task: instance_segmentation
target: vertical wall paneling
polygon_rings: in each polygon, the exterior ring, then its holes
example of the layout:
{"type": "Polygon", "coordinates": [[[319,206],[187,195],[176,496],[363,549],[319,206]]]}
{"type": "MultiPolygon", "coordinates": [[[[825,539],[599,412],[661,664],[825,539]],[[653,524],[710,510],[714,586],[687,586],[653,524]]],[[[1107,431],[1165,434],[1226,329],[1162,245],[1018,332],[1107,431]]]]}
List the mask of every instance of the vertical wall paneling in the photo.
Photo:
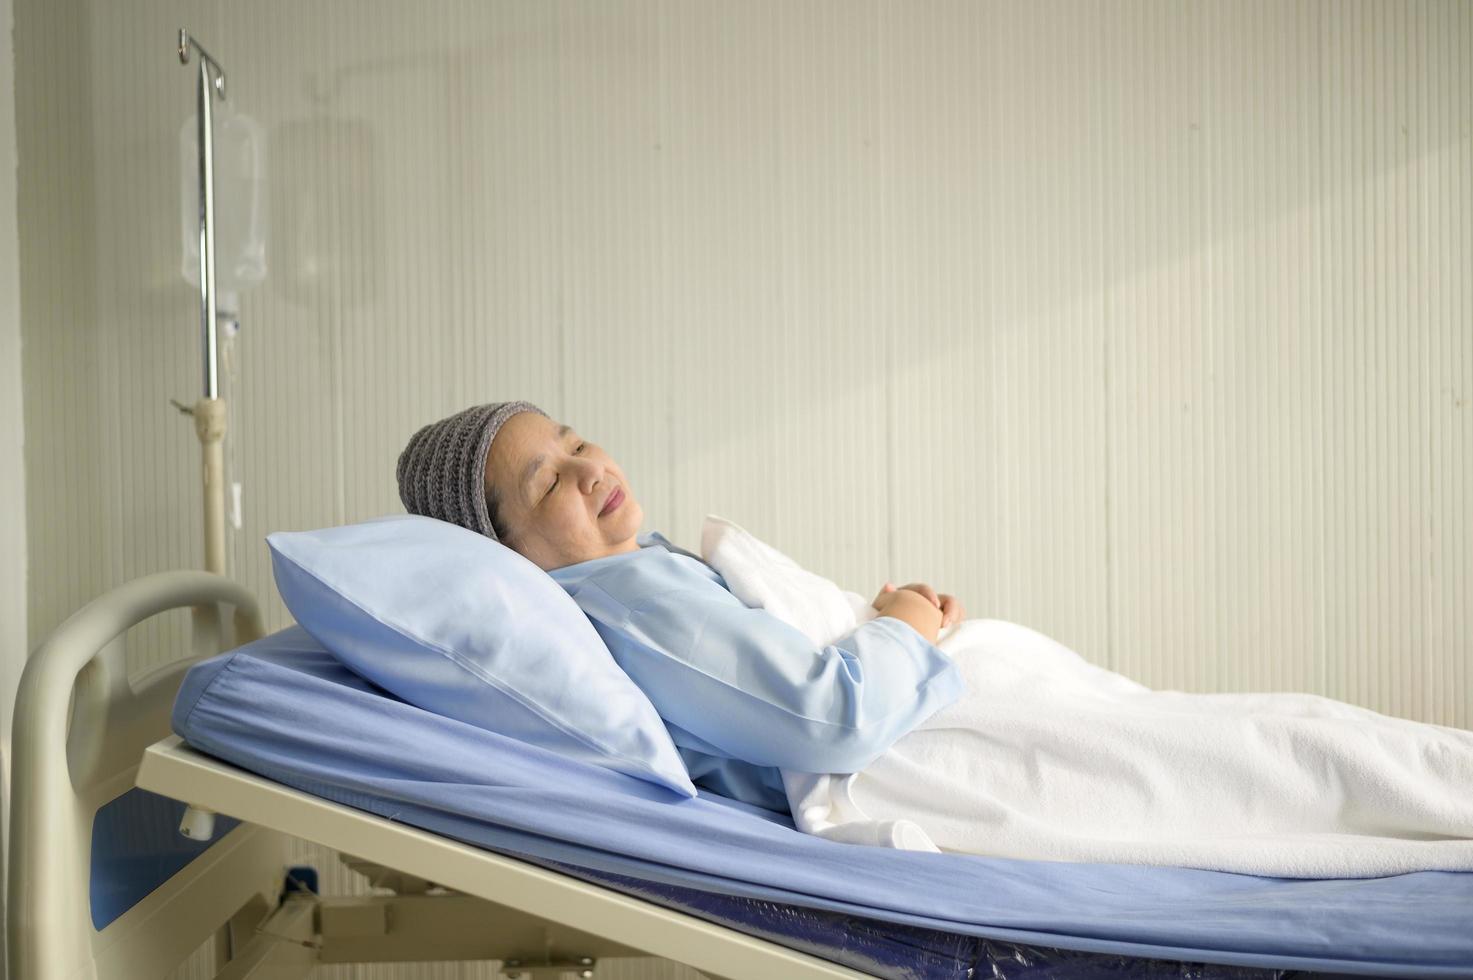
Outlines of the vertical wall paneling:
{"type": "Polygon", "coordinates": [[[1416,396],[1427,339],[1421,300],[1409,287],[1422,260],[1407,245],[1419,239],[1419,170],[1411,152],[1415,115],[1414,59],[1409,53],[1408,6],[1355,2],[1324,11],[1321,39],[1324,82],[1320,88],[1325,163],[1320,182],[1326,201],[1323,230],[1324,292],[1323,352],[1325,457],[1325,560],[1337,573],[1326,577],[1326,694],[1395,714],[1414,714],[1424,701],[1427,670],[1424,649],[1424,483],[1428,469],[1425,400],[1416,396]]]}
{"type": "Polygon", "coordinates": [[[661,173],[666,183],[656,201],[661,217],[661,301],[671,332],[671,372],[668,378],[673,512],[666,535],[688,548],[697,549],[701,518],[708,512],[731,518],[761,537],[775,537],[782,500],[803,499],[817,508],[830,506],[814,496],[786,493],[792,476],[780,470],[777,440],[786,437],[788,406],[777,403],[772,377],[781,370],[784,250],[781,208],[785,206],[780,184],[781,137],[777,125],[782,48],[776,35],[786,27],[780,3],[701,4],[664,0],[658,10],[662,26],[661,173]]]}
{"type": "Polygon", "coordinates": [[[1106,658],[1105,467],[1106,422],[1103,351],[1107,309],[1101,301],[1101,210],[1098,150],[1106,125],[1100,77],[1110,38],[1104,8],[1049,2],[1000,4],[986,21],[989,100],[997,115],[990,122],[986,223],[989,229],[992,363],[979,381],[997,393],[992,444],[981,447],[995,471],[996,592],[984,614],[1029,624],[1093,658],[1106,658]]]}
{"type": "Polygon", "coordinates": [[[25,385],[23,415],[28,421],[25,448],[30,648],[70,613],[111,585],[119,527],[107,528],[99,489],[111,486],[100,460],[101,429],[97,379],[97,197],[92,171],[95,156],[93,115],[73,108],[91,105],[95,64],[91,58],[73,59],[71,71],[51,73],[46,67],[62,49],[93,51],[91,15],[85,0],[43,6],[20,3],[14,7],[15,94],[22,334],[21,357],[25,385]]]}
{"type": "MultiPolygon", "coordinates": [[[[883,139],[879,129],[880,9],[875,3],[838,0],[796,6],[765,20],[778,67],[771,125],[776,137],[778,294],[777,329],[753,393],[779,407],[779,426],[772,432],[776,515],[765,531],[773,540],[790,541],[796,561],[842,580],[847,588],[873,595],[883,585],[889,526],[885,378],[897,368],[887,348],[877,256],[885,245],[881,222],[885,194],[880,173],[883,139]]],[[[931,337],[932,330],[907,324],[900,330],[915,337],[931,337]]],[[[903,430],[913,421],[908,412],[897,411],[891,421],[903,430]]],[[[908,343],[907,350],[924,363],[922,345],[908,343]]]]}
{"type": "Polygon", "coordinates": [[[866,432],[848,471],[861,475],[874,472],[877,452],[888,455],[888,550],[871,578],[859,577],[849,587],[871,597],[888,577],[900,585],[920,579],[961,597],[970,615],[992,615],[999,606],[1002,552],[995,481],[999,456],[992,326],[995,283],[992,257],[1000,239],[994,194],[997,52],[1001,48],[987,7],[962,1],[939,9],[936,17],[917,17],[904,5],[879,6],[879,104],[875,146],[880,154],[879,304],[884,318],[884,362],[874,371],[872,397],[884,406],[884,416],[866,432]]]}
{"type": "Polygon", "coordinates": [[[1222,690],[1314,690],[1323,677],[1321,620],[1290,597],[1320,593],[1319,412],[1320,399],[1317,228],[1313,198],[1318,182],[1318,108],[1314,101],[1319,68],[1316,8],[1306,3],[1215,4],[1206,10],[1205,31],[1215,42],[1207,53],[1209,102],[1204,118],[1210,179],[1211,406],[1220,429],[1212,455],[1224,461],[1218,477],[1222,504],[1215,512],[1210,557],[1219,584],[1215,634],[1219,655],[1216,685],[1222,690]]]}
{"type": "Polygon", "coordinates": [[[1120,5],[1103,27],[1110,55],[1103,83],[1110,136],[1106,142],[1107,254],[1106,314],[1110,339],[1108,418],[1113,502],[1110,549],[1116,636],[1112,638],[1113,668],[1132,676],[1154,676],[1161,687],[1215,688],[1223,652],[1218,631],[1223,590],[1216,574],[1214,524],[1222,501],[1219,454],[1211,441],[1221,428],[1212,394],[1216,389],[1212,344],[1218,326],[1211,312],[1207,254],[1211,241],[1207,111],[1208,75],[1204,30],[1208,6],[1145,0],[1120,5]]]}
{"type": "Polygon", "coordinates": [[[1419,43],[1414,65],[1419,66],[1418,135],[1412,158],[1420,169],[1419,220],[1423,238],[1414,244],[1421,263],[1421,278],[1414,287],[1422,299],[1428,330],[1421,391],[1427,419],[1427,564],[1419,574],[1426,576],[1426,627],[1422,649],[1429,662],[1428,697],[1419,716],[1443,724],[1468,726],[1473,642],[1473,546],[1473,373],[1473,185],[1473,71],[1467,53],[1473,49],[1473,11],[1468,4],[1450,0],[1429,6],[1426,16],[1414,19],[1419,43]]]}

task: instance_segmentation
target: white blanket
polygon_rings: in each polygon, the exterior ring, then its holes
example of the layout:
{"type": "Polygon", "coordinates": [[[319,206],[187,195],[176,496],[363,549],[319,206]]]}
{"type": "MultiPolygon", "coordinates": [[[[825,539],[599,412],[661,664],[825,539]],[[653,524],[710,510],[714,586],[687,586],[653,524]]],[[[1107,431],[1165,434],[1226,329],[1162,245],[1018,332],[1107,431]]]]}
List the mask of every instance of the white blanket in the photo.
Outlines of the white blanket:
{"type": "MultiPolygon", "coordinates": [[[[782,772],[798,829],[834,840],[1025,859],[1181,866],[1281,877],[1369,877],[1423,870],[1473,871],[1473,732],[1400,719],[1316,695],[1298,693],[1202,694],[1154,690],[1091,663],[1055,641],[1020,624],[971,618],[943,633],[937,644],[962,669],[969,692],[901,738],[864,772],[838,775],[782,772]]],[[[708,514],[702,533],[702,554],[744,603],[770,611],[821,644],[831,643],[876,614],[868,600],[806,570],[731,522],[708,514]]]]}

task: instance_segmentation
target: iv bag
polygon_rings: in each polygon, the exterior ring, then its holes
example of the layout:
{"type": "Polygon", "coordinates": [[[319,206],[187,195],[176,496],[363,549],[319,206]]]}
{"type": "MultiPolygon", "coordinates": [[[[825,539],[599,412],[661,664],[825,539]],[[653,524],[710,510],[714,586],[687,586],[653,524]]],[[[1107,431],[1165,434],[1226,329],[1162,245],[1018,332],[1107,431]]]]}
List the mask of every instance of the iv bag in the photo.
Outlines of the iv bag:
{"type": "MultiPolygon", "coordinates": [[[[266,273],[267,202],[265,133],[260,124],[218,102],[212,113],[213,143],[215,286],[218,312],[239,314],[238,292],[263,281],[266,273]]],[[[191,115],[180,130],[182,274],[198,290],[200,283],[200,188],[197,115],[191,115]]]]}

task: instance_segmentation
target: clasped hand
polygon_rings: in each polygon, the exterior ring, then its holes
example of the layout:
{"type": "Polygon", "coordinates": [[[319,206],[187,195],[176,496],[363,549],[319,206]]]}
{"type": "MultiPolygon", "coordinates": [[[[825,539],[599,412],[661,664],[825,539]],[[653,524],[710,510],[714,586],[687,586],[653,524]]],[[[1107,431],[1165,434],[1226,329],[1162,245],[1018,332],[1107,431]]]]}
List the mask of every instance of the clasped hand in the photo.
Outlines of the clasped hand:
{"type": "Polygon", "coordinates": [[[891,583],[887,582],[872,604],[882,614],[894,600],[897,594],[903,591],[913,591],[927,599],[939,613],[941,618],[937,629],[943,629],[965,618],[965,610],[960,600],[949,594],[939,594],[930,586],[923,583],[911,583],[897,588],[891,583]]]}

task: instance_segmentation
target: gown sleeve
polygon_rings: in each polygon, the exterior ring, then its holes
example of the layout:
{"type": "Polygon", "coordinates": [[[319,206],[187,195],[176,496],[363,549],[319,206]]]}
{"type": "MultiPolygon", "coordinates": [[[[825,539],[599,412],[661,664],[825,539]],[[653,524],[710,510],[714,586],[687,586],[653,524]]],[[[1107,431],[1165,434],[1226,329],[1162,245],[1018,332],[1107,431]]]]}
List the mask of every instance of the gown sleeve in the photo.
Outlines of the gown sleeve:
{"type": "Polygon", "coordinates": [[[905,733],[966,692],[961,673],[945,654],[905,622],[888,616],[869,620],[831,645],[817,647],[800,631],[763,610],[747,607],[729,591],[712,581],[687,582],[677,588],[643,589],[632,578],[599,577],[583,581],[574,597],[595,624],[622,670],[643,690],[663,718],[724,754],[753,764],[816,773],[859,772],[905,733]]]}

